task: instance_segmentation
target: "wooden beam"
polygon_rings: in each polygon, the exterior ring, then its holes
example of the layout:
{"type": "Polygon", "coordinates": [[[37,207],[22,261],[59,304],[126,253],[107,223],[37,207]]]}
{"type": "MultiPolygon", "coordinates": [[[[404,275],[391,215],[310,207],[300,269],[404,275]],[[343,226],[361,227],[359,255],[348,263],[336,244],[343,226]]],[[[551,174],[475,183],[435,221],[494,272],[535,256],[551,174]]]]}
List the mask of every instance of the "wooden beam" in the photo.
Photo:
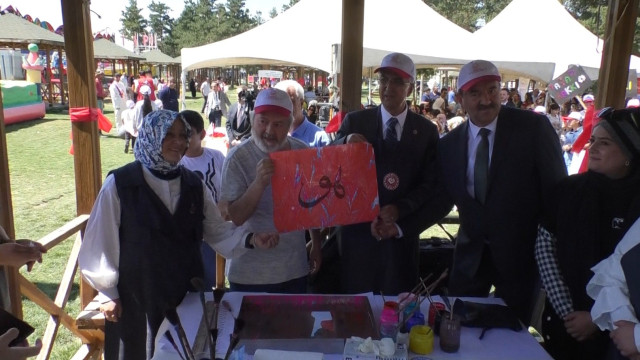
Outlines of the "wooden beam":
{"type": "Polygon", "coordinates": [[[342,38],[339,82],[340,86],[341,111],[349,112],[361,109],[362,70],[363,50],[364,0],[342,0],[342,38]]]}
{"type": "MultiPolygon", "coordinates": [[[[81,244],[81,235],[78,233],[75,241],[70,253],[67,264],[56,295],[54,300],[54,304],[61,309],[65,308],[73,285],[77,267],[77,260],[81,244]]],[[[59,317],[51,316],[46,327],[44,335],[42,339],[43,347],[38,357],[38,360],[44,360],[49,358],[59,328],[60,322],[59,317]]]]}
{"type": "Polygon", "coordinates": [[[46,249],[50,249],[66,239],[70,236],[81,231],[84,231],[87,222],[90,216],[86,214],[82,214],[77,217],[66,223],[61,227],[46,235],[38,240],[46,249]]]}
{"type": "Polygon", "coordinates": [[[638,15],[639,0],[609,0],[603,55],[599,72],[598,92],[596,100],[596,108],[602,108],[608,106],[619,108],[624,108],[625,94],[634,35],[635,26],[638,15]]]}
{"type": "MultiPolygon", "coordinates": [[[[66,45],[69,92],[69,104],[70,110],[74,108],[97,108],[97,101],[94,80],[95,69],[93,47],[93,38],[91,29],[89,0],[62,0],[63,23],[75,25],[72,31],[65,31],[64,36],[66,45]]],[[[89,214],[100,188],[102,176],[97,122],[97,118],[84,122],[72,121],[72,133],[73,137],[77,214],[89,214]]],[[[81,308],[84,308],[95,295],[95,291],[86,282],[82,281],[80,287],[81,308]]]]}
{"type": "MultiPolygon", "coordinates": [[[[15,233],[13,213],[11,191],[10,179],[8,163],[8,153],[6,137],[6,132],[3,113],[3,102],[1,92],[0,94],[0,224],[5,230],[10,239],[15,239],[15,233]]],[[[11,267],[0,267],[6,276],[6,283],[0,284],[0,288],[3,291],[7,290],[8,292],[4,298],[0,298],[0,305],[4,305],[12,314],[19,318],[22,318],[22,302],[18,286],[18,269],[11,267]],[[9,303],[3,304],[6,299],[9,303]]]]}
{"type": "Polygon", "coordinates": [[[19,274],[18,277],[21,291],[24,295],[50,314],[53,317],[57,318],[57,320],[85,343],[93,342],[97,340],[95,337],[84,331],[78,330],[75,324],[75,320],[66,313],[65,310],[56,305],[48,296],[33,284],[19,274]]]}

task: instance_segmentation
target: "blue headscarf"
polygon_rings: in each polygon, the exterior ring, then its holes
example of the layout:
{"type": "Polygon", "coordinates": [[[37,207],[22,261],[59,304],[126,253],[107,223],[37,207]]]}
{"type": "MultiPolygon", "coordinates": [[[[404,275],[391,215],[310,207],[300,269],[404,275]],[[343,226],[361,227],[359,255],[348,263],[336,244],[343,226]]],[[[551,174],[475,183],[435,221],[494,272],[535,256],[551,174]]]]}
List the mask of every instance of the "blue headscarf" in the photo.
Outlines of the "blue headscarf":
{"type": "Polygon", "coordinates": [[[173,165],[166,161],[162,155],[162,143],[172,125],[177,118],[184,123],[187,132],[187,136],[190,136],[191,127],[178,112],[167,110],[158,110],[152,112],[145,116],[134,147],[134,153],[136,160],[140,161],[144,166],[155,174],[166,175],[177,172],[180,169],[178,164],[173,165]]]}

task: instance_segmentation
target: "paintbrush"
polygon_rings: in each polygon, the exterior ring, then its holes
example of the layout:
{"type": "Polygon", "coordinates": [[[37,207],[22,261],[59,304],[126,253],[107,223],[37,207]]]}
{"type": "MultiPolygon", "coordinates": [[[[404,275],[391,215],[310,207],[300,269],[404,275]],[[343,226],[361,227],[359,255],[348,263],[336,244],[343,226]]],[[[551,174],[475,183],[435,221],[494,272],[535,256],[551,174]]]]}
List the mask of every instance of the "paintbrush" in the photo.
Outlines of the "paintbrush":
{"type": "Polygon", "coordinates": [[[218,288],[214,289],[213,288],[214,306],[212,317],[210,321],[210,326],[209,331],[212,339],[212,343],[211,347],[214,354],[215,354],[215,349],[217,345],[217,339],[219,331],[218,330],[218,325],[219,307],[225,292],[224,289],[218,288]]]}
{"type": "Polygon", "coordinates": [[[166,330],[164,334],[165,336],[178,354],[182,360],[186,360],[185,359],[179,349],[170,331],[168,330],[166,330]]]}
{"type": "Polygon", "coordinates": [[[406,322],[411,318],[416,311],[420,309],[421,304],[425,299],[429,299],[430,303],[432,303],[429,293],[427,289],[426,289],[422,292],[418,294],[418,298],[426,292],[426,296],[425,296],[421,299],[407,316],[405,316],[402,322],[399,327],[401,329],[405,327],[406,326],[406,322]]]}
{"type": "Polygon", "coordinates": [[[244,320],[240,319],[235,319],[233,332],[230,336],[230,341],[224,360],[228,360],[231,354],[239,342],[240,338],[239,335],[245,325],[244,320]]]}
{"type": "Polygon", "coordinates": [[[443,280],[448,274],[448,269],[447,267],[436,281],[435,281],[429,286],[428,291],[430,293],[438,286],[439,282],[443,280]]]}
{"type": "Polygon", "coordinates": [[[224,289],[216,288],[213,291],[214,303],[214,307],[213,318],[211,322],[212,326],[211,328],[213,329],[217,329],[219,306],[221,302],[224,295],[225,291],[224,289]]]}
{"type": "Polygon", "coordinates": [[[231,306],[227,300],[223,300],[221,303],[224,308],[228,311],[233,318],[235,321],[236,319],[236,318],[233,314],[233,310],[231,306]]]}
{"type": "Polygon", "coordinates": [[[199,292],[200,300],[203,312],[203,319],[205,320],[205,324],[207,328],[207,333],[206,339],[207,339],[206,343],[209,348],[210,352],[210,358],[215,360],[215,346],[216,338],[213,338],[213,334],[211,334],[211,325],[206,306],[205,296],[204,292],[205,288],[203,279],[199,277],[195,277],[191,279],[192,286],[199,292]]]}
{"type": "Polygon", "coordinates": [[[174,328],[178,336],[178,338],[183,349],[185,356],[186,360],[195,360],[195,358],[181,323],[179,317],[175,308],[171,309],[165,311],[165,315],[167,319],[171,324],[174,328]]]}

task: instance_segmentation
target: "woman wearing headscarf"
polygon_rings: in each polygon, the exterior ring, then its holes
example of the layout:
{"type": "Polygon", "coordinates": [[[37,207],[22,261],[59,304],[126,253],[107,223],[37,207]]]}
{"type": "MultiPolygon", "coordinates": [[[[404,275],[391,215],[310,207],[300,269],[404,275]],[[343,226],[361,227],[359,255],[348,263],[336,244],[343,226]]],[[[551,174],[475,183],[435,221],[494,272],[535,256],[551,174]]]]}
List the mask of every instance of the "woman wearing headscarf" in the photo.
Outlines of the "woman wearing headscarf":
{"type": "Polygon", "coordinates": [[[640,215],[640,109],[615,110],[608,108],[601,111],[599,115],[600,121],[595,125],[590,139],[589,160],[589,170],[585,173],[571,176],[559,184],[555,198],[557,202],[539,229],[536,245],[536,257],[542,281],[547,294],[547,302],[543,317],[542,329],[547,351],[556,359],[606,359],[611,348],[608,332],[600,331],[593,322],[589,312],[594,302],[587,294],[586,286],[591,276],[591,267],[612,254],[621,238],[640,215]]]}
{"type": "Polygon", "coordinates": [[[206,197],[205,185],[196,174],[178,165],[188,146],[190,127],[183,117],[172,111],[160,110],[149,113],[145,118],[134,148],[135,161],[111,172],[107,177],[93,207],[86,229],[78,260],[83,277],[101,294],[101,310],[105,316],[105,359],[149,359],[153,354],[154,339],[167,310],[176,309],[187,291],[191,290],[190,279],[203,276],[200,248],[202,238],[218,252],[227,257],[240,256],[244,251],[244,243],[249,240],[259,246],[274,240],[271,235],[254,235],[223,221],[211,195],[206,197]]]}

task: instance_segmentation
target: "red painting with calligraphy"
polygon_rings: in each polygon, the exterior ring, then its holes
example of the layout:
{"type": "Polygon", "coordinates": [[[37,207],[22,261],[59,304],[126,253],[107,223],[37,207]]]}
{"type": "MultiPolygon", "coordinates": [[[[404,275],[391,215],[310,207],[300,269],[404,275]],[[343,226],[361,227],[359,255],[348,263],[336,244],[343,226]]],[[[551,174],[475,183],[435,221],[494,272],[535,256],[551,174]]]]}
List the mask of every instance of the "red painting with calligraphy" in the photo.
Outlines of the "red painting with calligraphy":
{"type": "Polygon", "coordinates": [[[274,209],[274,223],[279,232],[326,227],[372,221],[379,212],[375,160],[373,149],[370,144],[360,143],[299,150],[270,153],[270,157],[274,161],[275,172],[271,179],[274,209]]]}

